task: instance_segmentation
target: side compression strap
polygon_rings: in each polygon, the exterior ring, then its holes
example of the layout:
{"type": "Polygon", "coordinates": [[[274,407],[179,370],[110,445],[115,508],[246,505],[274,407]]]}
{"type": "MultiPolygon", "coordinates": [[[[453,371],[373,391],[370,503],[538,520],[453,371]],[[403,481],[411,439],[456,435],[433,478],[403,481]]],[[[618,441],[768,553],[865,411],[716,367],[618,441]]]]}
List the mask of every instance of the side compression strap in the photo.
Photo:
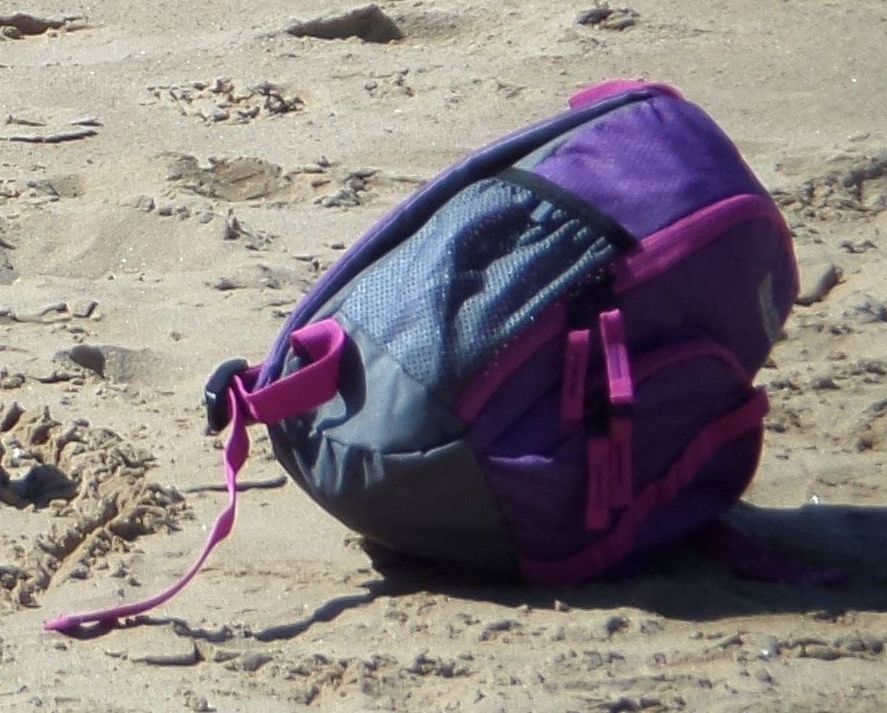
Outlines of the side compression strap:
{"type": "Polygon", "coordinates": [[[345,343],[345,334],[336,321],[328,319],[296,331],[291,335],[292,351],[311,359],[311,363],[302,369],[262,389],[251,391],[260,370],[257,366],[233,377],[227,393],[231,429],[223,456],[229,503],[216,520],[200,555],[184,575],[170,588],[148,599],[92,612],[63,616],[44,622],[45,630],[67,631],[86,623],[114,623],[117,619],[138,615],[167,602],[187,586],[200,570],[214,548],[232,532],[237,508],[237,475],[248,457],[250,443],[247,428],[252,423],[275,423],[287,417],[309,412],[334,397],[338,389],[340,365],[345,343]]]}

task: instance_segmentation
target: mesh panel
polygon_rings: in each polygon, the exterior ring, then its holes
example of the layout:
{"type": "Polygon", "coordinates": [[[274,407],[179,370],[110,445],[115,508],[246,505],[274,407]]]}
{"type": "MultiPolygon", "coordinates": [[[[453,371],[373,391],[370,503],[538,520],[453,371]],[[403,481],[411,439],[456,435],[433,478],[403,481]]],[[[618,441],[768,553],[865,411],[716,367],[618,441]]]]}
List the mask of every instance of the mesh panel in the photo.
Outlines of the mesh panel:
{"type": "Polygon", "coordinates": [[[613,258],[613,249],[601,228],[569,216],[564,210],[537,198],[529,189],[497,179],[486,179],[470,185],[441,208],[420,230],[357,279],[341,309],[376,342],[388,350],[411,376],[435,391],[447,392],[479,368],[495,349],[525,327],[582,276],[613,258]]]}

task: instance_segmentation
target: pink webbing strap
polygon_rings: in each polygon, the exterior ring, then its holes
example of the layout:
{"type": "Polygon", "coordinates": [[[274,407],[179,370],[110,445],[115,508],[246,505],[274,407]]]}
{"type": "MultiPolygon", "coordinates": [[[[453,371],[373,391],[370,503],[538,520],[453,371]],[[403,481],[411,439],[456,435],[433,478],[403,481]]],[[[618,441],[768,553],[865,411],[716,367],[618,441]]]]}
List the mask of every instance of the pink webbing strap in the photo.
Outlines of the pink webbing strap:
{"type": "Polygon", "coordinates": [[[212,551],[233,529],[237,507],[237,475],[248,457],[250,444],[247,427],[250,423],[275,423],[287,417],[309,412],[333,397],[338,390],[339,372],[346,336],[336,321],[329,319],[306,327],[293,333],[291,339],[294,352],[309,357],[312,363],[263,389],[250,392],[258,371],[257,366],[233,377],[227,393],[231,428],[223,457],[229,503],[216,520],[199,557],[183,576],[168,589],[148,599],[92,612],[58,617],[43,623],[46,630],[66,631],[87,623],[111,623],[120,618],[135,616],[167,602],[187,586],[200,570],[212,551]]]}
{"type": "Polygon", "coordinates": [[[611,506],[610,484],[612,477],[612,454],[611,443],[608,436],[589,438],[586,449],[587,461],[587,485],[585,519],[584,523],[587,530],[605,530],[610,526],[611,506]]]}

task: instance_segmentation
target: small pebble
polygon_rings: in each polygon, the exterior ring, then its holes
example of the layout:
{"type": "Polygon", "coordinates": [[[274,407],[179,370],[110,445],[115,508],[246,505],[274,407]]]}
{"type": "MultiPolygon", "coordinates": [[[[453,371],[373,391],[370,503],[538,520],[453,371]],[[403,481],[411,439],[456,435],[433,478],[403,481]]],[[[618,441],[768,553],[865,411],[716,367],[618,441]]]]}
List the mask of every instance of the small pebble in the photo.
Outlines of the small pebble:
{"type": "Polygon", "coordinates": [[[98,304],[95,300],[82,300],[70,304],[69,308],[73,316],[80,318],[87,318],[91,316],[98,304]]]}
{"type": "Polygon", "coordinates": [[[192,695],[188,697],[187,704],[189,709],[198,713],[206,713],[213,710],[204,696],[192,695]]]}
{"type": "Polygon", "coordinates": [[[239,660],[239,668],[245,671],[254,672],[258,670],[274,658],[269,654],[261,652],[253,652],[241,656],[239,660]]]}
{"type": "Polygon", "coordinates": [[[615,615],[610,617],[605,621],[604,626],[607,635],[610,636],[628,627],[629,625],[629,621],[625,616],[615,615]]]}
{"type": "Polygon", "coordinates": [[[214,289],[221,291],[228,291],[237,289],[241,287],[241,285],[233,279],[228,277],[221,277],[212,285],[214,289]]]}
{"type": "Polygon", "coordinates": [[[773,683],[773,679],[771,675],[767,670],[767,669],[761,666],[759,666],[754,668],[754,672],[753,673],[755,678],[762,683],[771,684],[773,683]]]}
{"type": "Polygon", "coordinates": [[[141,194],[124,201],[123,206],[132,207],[144,212],[150,212],[154,210],[155,206],[154,200],[149,196],[141,194]]]}
{"type": "Polygon", "coordinates": [[[779,655],[780,651],[780,645],[778,640],[773,636],[766,636],[761,643],[760,650],[760,658],[770,659],[779,655]]]}
{"type": "Polygon", "coordinates": [[[814,379],[811,383],[811,388],[818,391],[821,390],[836,390],[840,389],[840,387],[831,376],[822,376],[814,379]]]}

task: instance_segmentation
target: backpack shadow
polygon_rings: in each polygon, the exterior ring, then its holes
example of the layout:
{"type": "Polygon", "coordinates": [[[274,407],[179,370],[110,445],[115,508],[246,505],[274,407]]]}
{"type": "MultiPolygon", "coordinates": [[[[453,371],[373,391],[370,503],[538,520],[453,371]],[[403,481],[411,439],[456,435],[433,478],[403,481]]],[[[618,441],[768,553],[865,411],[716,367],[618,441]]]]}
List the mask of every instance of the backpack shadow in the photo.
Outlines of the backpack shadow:
{"type": "Polygon", "coordinates": [[[508,606],[529,605],[538,609],[552,609],[558,601],[578,610],[634,607],[684,621],[704,621],[742,615],[816,612],[827,618],[848,611],[887,612],[887,507],[864,507],[845,505],[810,505],[794,509],[760,508],[741,503],[728,515],[729,522],[767,545],[789,562],[840,570],[848,574],[845,582],[831,587],[754,581],[735,576],[724,563],[701,553],[692,539],[633,566],[618,576],[581,585],[550,587],[530,587],[523,583],[498,581],[473,573],[401,557],[368,547],[374,567],[384,578],[371,584],[375,595],[394,595],[428,591],[462,599],[488,601],[508,606]]]}

